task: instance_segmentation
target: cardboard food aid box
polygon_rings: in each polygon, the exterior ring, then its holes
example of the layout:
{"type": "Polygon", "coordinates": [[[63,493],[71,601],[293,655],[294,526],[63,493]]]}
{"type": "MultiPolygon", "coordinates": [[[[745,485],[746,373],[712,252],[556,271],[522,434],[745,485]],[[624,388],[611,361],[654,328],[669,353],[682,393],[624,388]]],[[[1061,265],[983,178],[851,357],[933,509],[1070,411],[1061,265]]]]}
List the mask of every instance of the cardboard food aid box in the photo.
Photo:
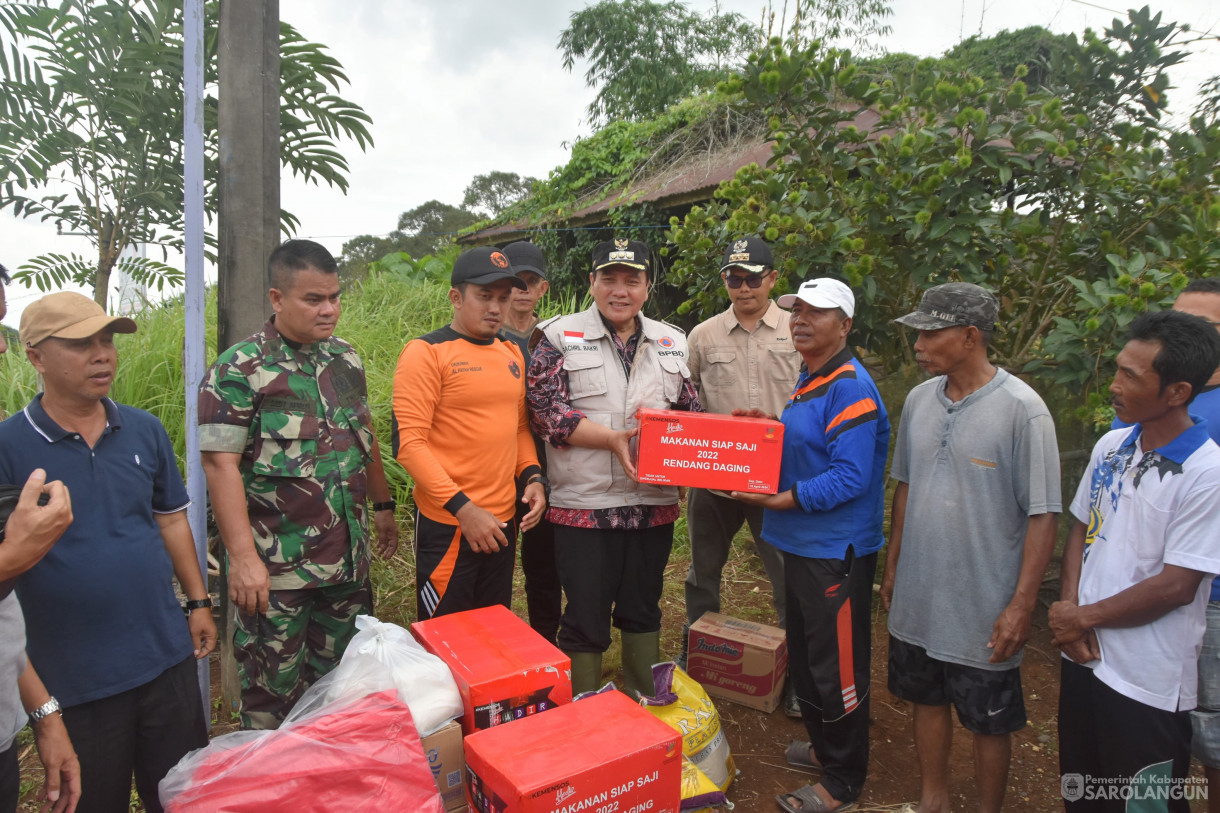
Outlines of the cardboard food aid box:
{"type": "Polygon", "coordinates": [[[784,427],[782,423],[772,420],[670,410],[639,409],[637,415],[639,429],[636,457],[637,476],[641,483],[772,494],[778,490],[779,476],[784,427]]]}
{"type": "Polygon", "coordinates": [[[549,713],[503,727],[478,732],[465,738],[469,808],[480,813],[564,813],[608,811],[623,813],[678,813],[681,801],[682,734],[618,692],[611,690],[567,704],[549,713]]]}
{"type": "Polygon", "coordinates": [[[572,701],[570,661],[562,652],[539,635],[506,607],[498,605],[417,622],[411,625],[411,632],[427,650],[449,665],[463,700],[465,710],[461,722],[463,732],[467,734],[534,715],[572,701]]]}
{"type": "Polygon", "coordinates": [[[708,694],[770,713],[780,704],[788,659],[788,650],[784,631],[776,627],[740,620],[719,613],[707,612],[689,629],[687,674],[701,683],[708,694]]]}
{"type": "Polygon", "coordinates": [[[465,767],[462,728],[456,721],[421,739],[422,746],[435,782],[440,793],[446,810],[452,812],[466,808],[465,783],[465,767]]]}

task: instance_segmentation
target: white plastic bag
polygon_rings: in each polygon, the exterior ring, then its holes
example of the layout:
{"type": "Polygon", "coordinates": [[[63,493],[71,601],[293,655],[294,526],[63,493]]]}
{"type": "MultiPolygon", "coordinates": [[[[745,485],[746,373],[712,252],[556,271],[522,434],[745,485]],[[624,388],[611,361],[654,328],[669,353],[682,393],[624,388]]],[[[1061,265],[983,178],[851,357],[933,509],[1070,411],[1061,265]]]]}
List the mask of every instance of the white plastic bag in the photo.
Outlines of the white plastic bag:
{"type": "Polygon", "coordinates": [[[396,689],[400,697],[408,706],[421,736],[428,736],[463,714],[464,708],[459,690],[447,665],[422,647],[405,628],[361,614],[356,621],[358,631],[349,644],[339,664],[327,677],[329,686],[324,702],[357,697],[388,688],[396,689]]]}

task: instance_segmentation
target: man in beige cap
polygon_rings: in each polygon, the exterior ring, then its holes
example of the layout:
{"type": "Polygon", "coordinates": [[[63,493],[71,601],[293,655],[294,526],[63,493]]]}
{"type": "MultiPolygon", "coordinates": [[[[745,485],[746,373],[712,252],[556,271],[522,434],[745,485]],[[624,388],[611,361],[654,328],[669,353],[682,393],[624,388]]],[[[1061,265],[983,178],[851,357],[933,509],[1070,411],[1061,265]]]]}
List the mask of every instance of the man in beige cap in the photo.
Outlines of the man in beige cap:
{"type": "Polygon", "coordinates": [[[165,428],[149,413],[116,403],[108,397],[118,366],[113,334],[137,331],[131,319],[108,316],[94,301],[77,293],[61,292],[41,298],[22,313],[20,336],[25,353],[44,380],[45,389],[18,414],[0,424],[0,482],[23,482],[36,467],[45,469],[49,478],[62,480],[74,496],[74,522],[42,560],[19,578],[16,590],[26,618],[28,655],[52,696],[38,712],[61,715],[81,762],[82,811],[127,810],[133,774],[146,811],[160,811],[156,785],[186,752],[207,744],[208,728],[196,680],[195,659],[205,658],[215,646],[216,630],[185,511],[189,502],[165,428]],[[188,601],[180,606],[169,579],[175,575],[188,601]]]}

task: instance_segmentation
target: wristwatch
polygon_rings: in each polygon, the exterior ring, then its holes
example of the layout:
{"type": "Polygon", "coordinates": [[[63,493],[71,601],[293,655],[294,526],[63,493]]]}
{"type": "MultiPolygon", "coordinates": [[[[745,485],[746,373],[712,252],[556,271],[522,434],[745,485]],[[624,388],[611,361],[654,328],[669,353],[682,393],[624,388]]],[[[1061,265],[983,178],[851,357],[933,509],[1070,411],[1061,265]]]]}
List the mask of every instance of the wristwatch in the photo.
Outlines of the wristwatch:
{"type": "Polygon", "coordinates": [[[42,705],[28,713],[31,722],[38,722],[54,713],[62,713],[60,702],[53,696],[42,705]]]}
{"type": "Polygon", "coordinates": [[[385,510],[395,510],[396,506],[396,502],[392,499],[391,500],[382,502],[373,502],[372,507],[374,512],[377,512],[385,510]]]}
{"type": "Polygon", "coordinates": [[[544,494],[548,502],[550,501],[551,488],[551,484],[548,478],[542,475],[534,475],[527,483],[526,485],[537,483],[542,485],[544,490],[544,494]]]}
{"type": "Polygon", "coordinates": [[[211,608],[214,606],[210,596],[202,599],[189,600],[184,603],[184,613],[188,614],[196,609],[211,608]]]}

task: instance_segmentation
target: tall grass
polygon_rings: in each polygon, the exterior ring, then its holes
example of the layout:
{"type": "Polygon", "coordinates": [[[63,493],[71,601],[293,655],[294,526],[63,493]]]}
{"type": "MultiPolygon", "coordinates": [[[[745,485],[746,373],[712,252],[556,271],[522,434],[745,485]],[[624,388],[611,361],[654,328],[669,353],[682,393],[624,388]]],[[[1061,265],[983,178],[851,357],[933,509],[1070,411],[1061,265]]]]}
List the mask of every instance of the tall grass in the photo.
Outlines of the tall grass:
{"type": "MultiPolygon", "coordinates": [[[[355,347],[367,367],[370,401],[378,437],[384,448],[387,470],[400,501],[405,501],[410,483],[405,472],[389,455],[392,374],[405,341],[448,323],[450,314],[445,285],[429,282],[408,287],[388,276],[373,276],[345,295],[337,334],[355,347]]],[[[120,362],[111,395],[118,402],[145,409],[157,416],[165,426],[181,463],[185,454],[183,342],[184,338],[184,307],[181,298],[151,307],[136,316],[139,332],[115,337],[120,362]]],[[[38,392],[35,370],[16,345],[0,361],[0,406],[9,416],[21,410],[38,392]]],[[[206,326],[207,357],[209,364],[216,356],[216,291],[210,290],[207,297],[206,326]]]]}
{"type": "MultiPolygon", "coordinates": [[[[353,345],[364,362],[375,427],[390,485],[401,507],[410,501],[411,479],[390,453],[393,374],[404,343],[449,323],[452,316],[447,283],[432,281],[404,281],[400,276],[374,273],[345,291],[337,335],[353,345]]],[[[181,298],[151,307],[134,317],[139,327],[137,334],[115,336],[120,361],[111,396],[118,402],[148,410],[161,420],[173,443],[181,467],[184,462],[186,438],[183,370],[184,306],[181,298]]],[[[388,562],[374,562],[374,580],[378,612],[384,619],[406,624],[413,616],[414,561],[412,556],[399,556],[388,562]]],[[[14,341],[11,351],[0,358],[0,408],[10,415],[18,413],[38,392],[35,370],[14,341]]],[[[588,294],[548,297],[539,303],[538,312],[542,318],[589,308],[588,294]]],[[[214,288],[208,292],[205,322],[208,363],[216,356],[216,298],[214,288]]],[[[684,520],[679,523],[676,548],[684,551],[687,543],[684,520]]],[[[403,550],[410,542],[403,538],[403,550]]]]}

